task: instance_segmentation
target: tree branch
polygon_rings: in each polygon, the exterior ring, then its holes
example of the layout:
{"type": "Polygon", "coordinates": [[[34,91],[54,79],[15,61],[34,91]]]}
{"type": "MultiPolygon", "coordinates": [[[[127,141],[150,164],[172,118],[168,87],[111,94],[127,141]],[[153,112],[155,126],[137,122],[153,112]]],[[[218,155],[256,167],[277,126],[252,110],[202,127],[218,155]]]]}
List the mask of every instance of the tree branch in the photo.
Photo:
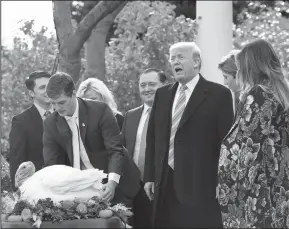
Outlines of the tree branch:
{"type": "Polygon", "coordinates": [[[105,46],[108,32],[113,24],[115,19],[119,13],[124,7],[126,3],[124,1],[118,8],[101,20],[91,32],[91,36],[87,40],[85,44],[85,53],[87,66],[84,75],[85,78],[94,77],[99,78],[97,79],[105,80],[105,71],[106,67],[105,62],[105,46]]]}
{"type": "Polygon", "coordinates": [[[122,4],[117,7],[114,11],[103,18],[95,27],[95,28],[92,29],[90,37],[86,40],[87,43],[90,39],[94,39],[92,37],[94,33],[96,33],[105,30],[105,32],[106,34],[114,22],[115,19],[120,12],[124,7],[126,4],[126,2],[123,2],[122,4]]]}
{"type": "Polygon", "coordinates": [[[74,34],[71,38],[73,41],[75,49],[74,51],[76,52],[80,51],[84,44],[91,34],[91,32],[96,25],[105,17],[110,14],[123,4],[123,6],[128,2],[126,1],[101,1],[85,16],[79,24],[74,34]]]}
{"type": "Polygon", "coordinates": [[[98,1],[83,1],[83,5],[84,3],[83,7],[82,11],[83,11],[82,15],[84,15],[83,17],[94,7],[100,2],[98,1]]]}
{"type": "MultiPolygon", "coordinates": [[[[107,20],[111,25],[114,21],[114,20],[117,16],[127,3],[127,1],[123,1],[122,4],[119,5],[113,12],[108,15],[107,16],[108,19],[107,20]]],[[[96,28],[98,26],[97,24],[96,28]]]]}
{"type": "Polygon", "coordinates": [[[53,1],[53,15],[55,28],[58,42],[60,48],[60,46],[65,38],[71,34],[73,33],[73,29],[72,25],[70,7],[71,1],[53,1]]]}
{"type": "MultiPolygon", "coordinates": [[[[15,65],[14,66],[14,62],[9,58],[9,55],[5,54],[2,53],[2,58],[7,60],[12,66],[12,70],[13,69],[15,65]]],[[[3,63],[3,62],[2,61],[2,63],[3,63]]]]}

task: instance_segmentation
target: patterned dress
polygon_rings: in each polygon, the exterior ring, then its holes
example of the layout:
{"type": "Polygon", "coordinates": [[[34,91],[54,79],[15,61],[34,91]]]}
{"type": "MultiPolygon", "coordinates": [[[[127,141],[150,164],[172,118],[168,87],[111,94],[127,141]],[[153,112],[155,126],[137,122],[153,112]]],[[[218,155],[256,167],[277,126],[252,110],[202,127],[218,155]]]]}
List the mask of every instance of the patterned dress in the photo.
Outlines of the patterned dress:
{"type": "Polygon", "coordinates": [[[218,171],[218,176],[217,197],[221,207],[224,228],[289,228],[289,149],[288,145],[289,139],[289,113],[284,111],[282,107],[271,94],[266,93],[260,86],[256,86],[245,97],[244,101],[241,101],[239,109],[240,112],[227,136],[224,139],[221,148],[218,171]]]}

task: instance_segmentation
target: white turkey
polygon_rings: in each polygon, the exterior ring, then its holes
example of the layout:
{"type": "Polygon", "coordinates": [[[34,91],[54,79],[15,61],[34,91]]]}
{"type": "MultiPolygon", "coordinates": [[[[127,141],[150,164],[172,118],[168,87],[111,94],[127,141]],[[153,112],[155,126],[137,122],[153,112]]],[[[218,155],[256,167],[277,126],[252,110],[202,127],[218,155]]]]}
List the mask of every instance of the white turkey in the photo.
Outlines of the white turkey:
{"type": "Polygon", "coordinates": [[[94,196],[100,196],[103,189],[103,185],[102,182],[108,175],[101,170],[95,169],[80,170],[69,166],[61,165],[54,165],[46,167],[36,172],[34,164],[29,161],[21,164],[18,169],[15,176],[15,186],[18,187],[21,193],[21,199],[27,201],[32,204],[36,204],[39,199],[51,198],[53,201],[57,202],[65,200],[72,200],[76,199],[81,200],[87,200],[94,196]]]}

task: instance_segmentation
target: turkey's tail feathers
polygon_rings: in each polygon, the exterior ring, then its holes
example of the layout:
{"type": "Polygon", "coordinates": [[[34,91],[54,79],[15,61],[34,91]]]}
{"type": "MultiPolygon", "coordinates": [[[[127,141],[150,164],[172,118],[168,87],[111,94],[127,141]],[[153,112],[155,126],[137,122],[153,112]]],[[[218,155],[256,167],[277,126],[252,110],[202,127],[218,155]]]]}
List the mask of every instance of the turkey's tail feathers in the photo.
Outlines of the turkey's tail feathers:
{"type": "Polygon", "coordinates": [[[55,178],[49,182],[44,182],[43,185],[50,189],[52,191],[58,194],[64,194],[68,192],[80,191],[90,187],[92,186],[97,190],[101,189],[102,185],[102,179],[107,178],[107,174],[102,171],[103,170],[93,169],[89,169],[87,170],[77,170],[79,171],[74,170],[69,176],[65,177],[60,176],[57,178],[55,178]]]}

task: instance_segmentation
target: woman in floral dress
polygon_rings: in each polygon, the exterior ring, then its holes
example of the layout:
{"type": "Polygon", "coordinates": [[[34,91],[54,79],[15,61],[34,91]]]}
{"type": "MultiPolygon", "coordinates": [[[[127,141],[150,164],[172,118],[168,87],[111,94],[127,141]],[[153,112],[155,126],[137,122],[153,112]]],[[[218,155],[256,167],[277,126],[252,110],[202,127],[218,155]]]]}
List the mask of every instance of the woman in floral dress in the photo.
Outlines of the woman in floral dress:
{"type": "Polygon", "coordinates": [[[217,197],[221,207],[224,228],[289,228],[289,146],[289,89],[282,71],[281,64],[274,50],[270,44],[263,40],[257,40],[246,45],[236,57],[236,63],[238,67],[237,80],[242,89],[241,101],[239,105],[239,112],[231,129],[223,141],[220,154],[218,173],[217,197]]]}

